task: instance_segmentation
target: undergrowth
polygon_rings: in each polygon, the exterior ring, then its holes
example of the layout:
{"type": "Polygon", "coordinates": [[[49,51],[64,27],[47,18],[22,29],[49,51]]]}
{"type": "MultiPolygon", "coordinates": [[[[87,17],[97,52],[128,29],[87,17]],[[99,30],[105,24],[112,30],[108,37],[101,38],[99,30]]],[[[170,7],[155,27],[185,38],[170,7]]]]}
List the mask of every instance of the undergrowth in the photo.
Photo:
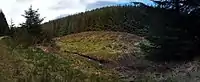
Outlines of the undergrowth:
{"type": "MultiPolygon", "coordinates": [[[[91,73],[85,72],[79,69],[75,69],[72,65],[77,63],[73,63],[76,61],[70,61],[74,59],[69,60],[69,58],[67,59],[55,54],[50,54],[44,53],[42,50],[31,47],[27,48],[8,46],[12,44],[7,42],[9,41],[1,41],[0,44],[0,60],[0,82],[106,82],[116,82],[121,81],[116,77],[118,76],[111,75],[113,74],[106,76],[105,74],[101,74],[91,73]]],[[[97,68],[100,69],[102,68],[97,68]]]]}

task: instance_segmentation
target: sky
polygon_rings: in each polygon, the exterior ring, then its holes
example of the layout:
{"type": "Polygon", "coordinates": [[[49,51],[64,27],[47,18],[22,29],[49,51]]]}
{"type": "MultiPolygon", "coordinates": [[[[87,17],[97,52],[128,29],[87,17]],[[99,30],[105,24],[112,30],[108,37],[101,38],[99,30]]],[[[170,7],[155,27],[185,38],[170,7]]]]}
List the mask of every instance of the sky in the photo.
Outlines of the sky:
{"type": "Polygon", "coordinates": [[[24,10],[27,10],[32,4],[33,9],[39,9],[39,13],[41,14],[41,17],[45,17],[45,18],[44,22],[65,16],[78,13],[97,8],[111,5],[127,3],[130,1],[135,1],[144,2],[148,3],[150,1],[146,0],[0,0],[0,10],[2,10],[6,17],[8,24],[10,24],[11,20],[17,25],[21,23],[26,20],[20,15],[24,14],[24,10]]]}

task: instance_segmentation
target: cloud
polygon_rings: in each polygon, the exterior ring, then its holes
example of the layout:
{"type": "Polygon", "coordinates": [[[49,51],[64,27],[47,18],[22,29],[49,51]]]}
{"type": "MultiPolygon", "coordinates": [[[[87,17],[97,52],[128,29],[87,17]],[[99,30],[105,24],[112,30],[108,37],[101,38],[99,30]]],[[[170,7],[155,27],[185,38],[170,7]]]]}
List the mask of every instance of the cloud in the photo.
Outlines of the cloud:
{"type": "Polygon", "coordinates": [[[70,14],[62,14],[58,16],[54,19],[57,19],[68,16],[70,14]]]}
{"type": "Polygon", "coordinates": [[[3,11],[6,17],[8,22],[12,19],[14,22],[14,23],[18,24],[23,22],[25,19],[20,15],[24,14],[24,10],[27,10],[30,6],[31,4],[33,7],[33,9],[38,9],[39,7],[39,12],[41,15],[41,17],[45,17],[45,22],[51,20],[52,20],[62,15],[68,15],[77,13],[87,11],[85,10],[92,9],[105,6],[114,4],[118,3],[127,2],[131,0],[0,0],[1,1],[3,1],[3,3],[0,3],[0,7],[3,11]]]}
{"type": "Polygon", "coordinates": [[[25,2],[29,2],[34,0],[16,0],[16,2],[23,2],[24,3],[25,2]]]}
{"type": "Polygon", "coordinates": [[[111,2],[103,1],[100,1],[90,4],[87,5],[86,9],[89,10],[102,7],[107,6],[114,5],[118,4],[115,2],[111,2]]]}
{"type": "Polygon", "coordinates": [[[56,10],[65,9],[74,9],[81,8],[85,8],[85,5],[78,0],[72,0],[74,1],[70,0],[62,0],[58,2],[57,3],[57,4],[53,6],[52,5],[52,9],[56,10]]]}

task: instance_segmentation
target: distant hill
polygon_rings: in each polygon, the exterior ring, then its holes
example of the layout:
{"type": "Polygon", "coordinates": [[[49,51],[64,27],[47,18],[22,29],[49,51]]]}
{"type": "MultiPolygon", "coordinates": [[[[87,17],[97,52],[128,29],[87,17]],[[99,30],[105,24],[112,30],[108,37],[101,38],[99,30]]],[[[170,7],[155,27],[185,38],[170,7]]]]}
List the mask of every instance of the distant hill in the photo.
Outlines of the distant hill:
{"type": "Polygon", "coordinates": [[[131,33],[141,36],[142,36],[146,35],[147,31],[148,31],[149,27],[153,27],[157,29],[157,28],[172,24],[174,22],[173,21],[169,14],[173,14],[172,13],[171,11],[166,11],[161,9],[145,6],[144,4],[141,6],[135,6],[131,5],[117,6],[106,7],[93,10],[83,13],[81,13],[65,17],[47,22],[43,24],[43,29],[51,36],[61,36],[73,33],[77,33],[87,31],[115,31],[131,33]]]}
{"type": "Polygon", "coordinates": [[[4,14],[0,8],[0,36],[7,34],[8,34],[9,30],[9,28],[4,14]]]}
{"type": "Polygon", "coordinates": [[[45,30],[46,31],[50,34],[54,36],[59,36],[75,33],[86,31],[98,31],[102,30],[111,31],[117,31],[133,33],[132,32],[131,30],[139,27],[143,28],[145,27],[140,24],[133,21],[144,21],[146,20],[141,18],[144,18],[146,15],[146,10],[147,9],[143,10],[145,8],[139,8],[131,6],[113,6],[111,7],[106,7],[98,9],[97,9],[83,13],[80,13],[78,14],[65,17],[55,20],[44,23],[43,26],[45,30]],[[133,15],[134,14],[136,15],[133,15]]]}

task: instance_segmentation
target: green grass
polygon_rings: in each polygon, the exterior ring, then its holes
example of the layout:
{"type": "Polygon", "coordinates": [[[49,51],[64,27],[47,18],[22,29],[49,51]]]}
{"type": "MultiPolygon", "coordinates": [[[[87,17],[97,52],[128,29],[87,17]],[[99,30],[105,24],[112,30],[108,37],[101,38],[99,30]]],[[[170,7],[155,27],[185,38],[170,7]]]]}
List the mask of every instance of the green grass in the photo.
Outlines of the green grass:
{"type": "MultiPolygon", "coordinates": [[[[114,61],[118,58],[123,54],[125,50],[131,50],[135,49],[133,43],[135,43],[134,39],[131,39],[128,34],[125,34],[113,32],[87,32],[61,37],[60,40],[56,40],[56,44],[62,49],[56,54],[50,53],[46,53],[39,49],[33,47],[25,48],[18,46],[16,47],[14,42],[10,39],[4,39],[0,40],[0,82],[119,82],[123,81],[146,82],[181,82],[185,81],[192,82],[199,82],[199,76],[200,62],[198,58],[197,61],[187,62],[177,63],[179,62],[174,62],[162,64],[157,63],[143,59],[139,54],[133,55],[138,57],[132,60],[134,61],[129,61],[123,65],[121,69],[115,70],[109,68],[105,68],[102,64],[100,66],[98,62],[90,61],[86,58],[76,55],[65,52],[63,51],[69,51],[76,52],[93,57],[109,60],[113,60],[114,61]],[[127,68],[123,68],[128,64],[127,68]],[[120,74],[123,77],[119,77],[120,74]]],[[[125,59],[123,60],[129,60],[129,58],[125,59]]]]}
{"type": "Polygon", "coordinates": [[[109,41],[91,41],[93,42],[85,40],[79,41],[70,41],[66,40],[64,41],[59,43],[59,45],[63,46],[63,51],[65,50],[73,52],[78,52],[83,54],[87,54],[87,55],[102,59],[113,59],[120,54],[117,54],[121,52],[122,52],[122,51],[115,49],[111,48],[114,46],[117,46],[115,45],[109,45],[115,42],[109,41]]]}
{"type": "MultiPolygon", "coordinates": [[[[116,61],[117,59],[121,57],[125,57],[125,58],[121,60],[125,60],[126,61],[117,62],[119,66],[116,67],[121,67],[123,68],[118,70],[117,71],[124,77],[120,79],[122,79],[126,81],[143,82],[182,82],[185,80],[195,82],[199,81],[200,80],[196,80],[196,76],[191,76],[185,75],[181,76],[182,72],[181,70],[184,69],[186,74],[188,73],[188,68],[184,63],[172,62],[171,63],[165,62],[168,64],[153,62],[145,59],[145,54],[143,54],[139,48],[137,52],[137,50],[135,45],[138,41],[142,40],[137,38],[133,36],[126,33],[112,32],[105,32],[99,31],[101,32],[86,32],[75,34],[69,35],[59,38],[59,40],[56,40],[56,44],[61,48],[60,52],[61,52],[63,57],[70,58],[70,56],[76,57],[70,59],[77,59],[73,61],[76,61],[75,66],[79,65],[77,66],[79,67],[74,67],[88,73],[93,73],[97,70],[107,75],[112,73],[112,72],[107,74],[106,68],[98,69],[102,67],[100,67],[94,62],[89,62],[85,59],[78,56],[74,56],[69,53],[65,52],[66,51],[77,52],[88,56],[106,60],[116,61]],[[127,56],[130,55],[135,56],[132,58],[134,59],[128,58],[132,56],[127,56]],[[136,52],[133,55],[132,51],[136,52]],[[90,68],[89,70],[85,68],[90,68]]],[[[196,64],[189,61],[189,65],[192,64],[196,64]]],[[[195,68],[199,65],[194,65],[195,68]]]]}
{"type": "Polygon", "coordinates": [[[29,47],[28,49],[17,47],[10,47],[5,41],[1,40],[0,43],[0,82],[118,82],[120,81],[117,75],[115,75],[112,71],[98,66],[97,64],[86,61],[85,59],[70,55],[68,56],[64,56],[56,54],[49,54],[45,53],[39,49],[36,49],[32,47],[29,47]]]}
{"type": "MultiPolygon", "coordinates": [[[[125,50],[131,49],[132,46],[133,48],[131,41],[129,42],[122,38],[129,36],[127,35],[129,34],[125,34],[116,32],[107,32],[97,31],[95,32],[85,32],[77,34],[69,35],[61,38],[56,42],[58,46],[62,47],[61,48],[61,51],[65,51],[76,52],[92,57],[94,57],[99,59],[110,60],[110,61],[115,60],[122,54],[126,51],[125,50]]],[[[137,39],[136,37],[135,39],[137,39]]],[[[131,52],[130,50],[129,52],[131,52]]]]}

